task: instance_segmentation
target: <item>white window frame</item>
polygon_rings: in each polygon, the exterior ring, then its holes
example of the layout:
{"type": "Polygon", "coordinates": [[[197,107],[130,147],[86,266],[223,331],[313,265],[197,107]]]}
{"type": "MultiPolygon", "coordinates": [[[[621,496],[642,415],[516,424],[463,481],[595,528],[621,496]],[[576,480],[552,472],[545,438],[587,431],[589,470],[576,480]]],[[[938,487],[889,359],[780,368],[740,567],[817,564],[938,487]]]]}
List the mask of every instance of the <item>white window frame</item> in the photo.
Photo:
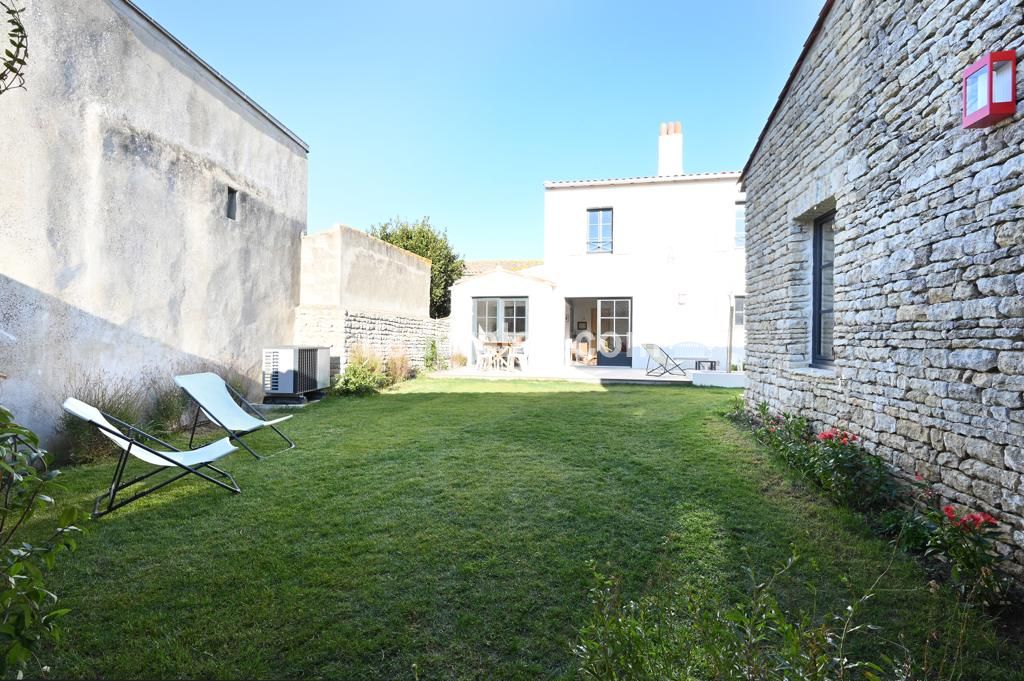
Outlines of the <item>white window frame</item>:
{"type": "Polygon", "coordinates": [[[737,201],[735,209],[735,231],[734,236],[736,248],[745,248],[746,238],[745,201],[737,201]]]}
{"type": "Polygon", "coordinates": [[[587,254],[612,253],[614,242],[614,210],[610,207],[594,208],[587,210],[586,241],[586,250],[587,254]],[[598,216],[596,239],[591,233],[591,218],[594,214],[598,216]]]}
{"type": "MultiPolygon", "coordinates": [[[[511,341],[521,334],[527,340],[529,336],[529,301],[528,296],[509,296],[495,297],[473,297],[473,320],[472,329],[474,336],[479,336],[480,325],[478,312],[480,303],[495,303],[495,332],[484,331],[486,333],[494,333],[496,341],[511,341]],[[511,310],[511,320],[523,319],[523,331],[506,331],[506,310],[511,310]],[[524,311],[522,316],[515,315],[515,307],[517,303],[522,303],[524,311]]],[[[483,317],[489,321],[492,317],[488,314],[483,317]]]]}
{"type": "Polygon", "coordinates": [[[733,323],[734,327],[741,327],[745,325],[745,307],[746,295],[738,295],[734,297],[734,305],[733,303],[734,316],[733,323]]]}

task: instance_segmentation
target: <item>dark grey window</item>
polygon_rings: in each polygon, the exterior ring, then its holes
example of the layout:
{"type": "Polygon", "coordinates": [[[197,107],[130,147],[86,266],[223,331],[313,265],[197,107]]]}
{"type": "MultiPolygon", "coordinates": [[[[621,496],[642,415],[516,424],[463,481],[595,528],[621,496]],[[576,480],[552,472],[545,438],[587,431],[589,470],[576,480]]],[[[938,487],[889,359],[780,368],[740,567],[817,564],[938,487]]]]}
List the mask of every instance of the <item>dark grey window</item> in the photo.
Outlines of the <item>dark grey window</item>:
{"type": "Polygon", "coordinates": [[[237,219],[238,192],[235,188],[228,187],[227,190],[226,215],[227,218],[233,220],[237,219]]]}
{"type": "Polygon", "coordinates": [[[613,249],[613,211],[609,208],[588,210],[588,230],[587,253],[611,253],[613,249]]]}
{"type": "Polygon", "coordinates": [[[812,282],[812,343],[811,364],[818,366],[830,366],[834,359],[833,347],[834,329],[834,264],[834,227],[835,213],[831,212],[815,220],[813,231],[812,282]]]}

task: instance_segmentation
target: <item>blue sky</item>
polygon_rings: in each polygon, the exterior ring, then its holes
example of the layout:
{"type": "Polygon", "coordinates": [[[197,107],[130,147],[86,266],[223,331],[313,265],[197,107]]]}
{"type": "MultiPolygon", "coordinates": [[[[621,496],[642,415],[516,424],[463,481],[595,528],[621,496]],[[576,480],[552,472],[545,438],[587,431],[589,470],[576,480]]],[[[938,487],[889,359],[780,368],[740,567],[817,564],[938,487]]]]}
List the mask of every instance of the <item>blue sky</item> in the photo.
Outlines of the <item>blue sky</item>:
{"type": "Polygon", "coordinates": [[[430,216],[432,223],[446,229],[457,250],[469,258],[541,258],[544,180],[655,175],[658,123],[682,120],[686,173],[741,169],[821,7],[822,0],[667,2],[367,2],[232,0],[135,0],[144,10],[309,143],[309,232],[340,222],[363,229],[394,216],[430,216]]]}

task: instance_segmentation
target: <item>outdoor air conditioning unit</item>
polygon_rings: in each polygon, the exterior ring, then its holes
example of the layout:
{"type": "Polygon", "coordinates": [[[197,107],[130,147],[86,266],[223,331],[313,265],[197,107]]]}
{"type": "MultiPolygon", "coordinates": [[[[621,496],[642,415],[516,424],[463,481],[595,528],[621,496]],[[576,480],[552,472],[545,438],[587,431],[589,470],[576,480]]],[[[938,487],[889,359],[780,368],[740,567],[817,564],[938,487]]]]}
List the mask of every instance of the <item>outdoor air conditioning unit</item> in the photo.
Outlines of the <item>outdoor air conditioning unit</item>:
{"type": "Polygon", "coordinates": [[[263,386],[265,395],[295,396],[328,388],[330,383],[330,351],[329,347],[303,346],[280,346],[271,348],[265,348],[263,352],[263,386]]]}

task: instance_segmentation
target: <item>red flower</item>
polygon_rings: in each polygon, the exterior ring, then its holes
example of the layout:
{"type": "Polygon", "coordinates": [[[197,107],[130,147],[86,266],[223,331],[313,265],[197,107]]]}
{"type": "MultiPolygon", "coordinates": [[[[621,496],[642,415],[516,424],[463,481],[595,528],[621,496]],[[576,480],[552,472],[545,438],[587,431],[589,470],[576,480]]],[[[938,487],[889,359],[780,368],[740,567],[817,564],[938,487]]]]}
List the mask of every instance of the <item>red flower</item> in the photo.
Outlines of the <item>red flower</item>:
{"type": "Polygon", "coordinates": [[[835,431],[831,430],[820,432],[817,437],[821,441],[828,441],[834,439],[836,435],[835,431]]]}
{"type": "Polygon", "coordinates": [[[956,515],[956,511],[952,505],[947,505],[942,508],[942,511],[947,518],[951,521],[955,519],[956,515]]]}
{"type": "Polygon", "coordinates": [[[916,474],[915,475],[915,480],[919,482],[924,480],[923,476],[919,473],[918,473],[916,474]]]}

